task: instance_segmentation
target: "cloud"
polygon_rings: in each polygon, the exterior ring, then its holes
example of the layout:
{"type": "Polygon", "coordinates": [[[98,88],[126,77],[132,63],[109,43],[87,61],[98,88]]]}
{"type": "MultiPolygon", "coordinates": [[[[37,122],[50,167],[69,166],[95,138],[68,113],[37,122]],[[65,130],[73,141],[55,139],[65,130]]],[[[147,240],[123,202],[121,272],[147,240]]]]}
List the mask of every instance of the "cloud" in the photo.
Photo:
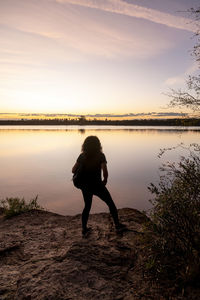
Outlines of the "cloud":
{"type": "MultiPolygon", "coordinates": [[[[150,112],[148,113],[136,113],[116,114],[88,114],[84,115],[87,118],[98,118],[96,119],[103,118],[113,119],[120,118],[118,119],[124,118],[129,119],[134,118],[132,119],[143,118],[159,118],[176,117],[180,117],[184,116],[186,117],[190,115],[187,113],[166,112],[150,112]]],[[[22,118],[24,119],[39,118],[37,119],[44,118],[78,118],[82,116],[84,116],[81,114],[52,114],[28,113],[0,113],[0,119],[18,119],[22,118]]]]}
{"type": "Polygon", "coordinates": [[[95,0],[56,0],[56,2],[66,4],[71,4],[78,5],[101,10],[113,13],[126,15],[127,16],[145,19],[156,23],[168,26],[173,28],[195,32],[197,30],[196,26],[192,23],[190,19],[182,18],[184,17],[179,17],[166,13],[149,8],[128,3],[124,1],[120,0],[103,0],[99,1],[95,0]]]}
{"type": "MultiPolygon", "coordinates": [[[[148,58],[159,54],[167,49],[171,48],[174,42],[172,37],[169,38],[158,30],[147,25],[138,27],[137,20],[132,19],[122,23],[117,21],[119,16],[115,15],[111,18],[104,16],[99,17],[92,11],[88,10],[80,11],[80,4],[89,7],[96,6],[103,10],[114,11],[114,6],[115,1],[89,1],[83,0],[81,1],[63,0],[64,6],[54,2],[62,0],[46,0],[41,3],[39,0],[31,1],[20,1],[20,8],[14,0],[10,0],[10,5],[5,3],[4,9],[0,11],[1,29],[1,36],[2,46],[0,51],[4,60],[12,62],[18,61],[20,64],[32,62],[43,65],[49,62],[59,65],[61,61],[65,62],[74,61],[86,61],[89,55],[114,59],[121,57],[131,57],[139,59],[148,58]],[[7,50],[18,52],[18,55],[13,55],[7,50]],[[159,44],[157,41],[159,34],[159,44]],[[77,6],[70,4],[76,4],[77,6]]],[[[129,5],[123,2],[123,6],[129,5]]]]}
{"type": "Polygon", "coordinates": [[[176,76],[168,78],[164,83],[166,84],[164,85],[172,86],[176,85],[180,85],[184,83],[185,81],[185,79],[183,75],[179,75],[181,76],[176,76]]]}
{"type": "Polygon", "coordinates": [[[180,85],[185,83],[186,79],[189,75],[193,75],[195,72],[199,70],[198,64],[196,63],[193,64],[189,67],[188,67],[184,73],[177,76],[171,77],[167,79],[164,83],[164,84],[169,86],[180,85]]]}

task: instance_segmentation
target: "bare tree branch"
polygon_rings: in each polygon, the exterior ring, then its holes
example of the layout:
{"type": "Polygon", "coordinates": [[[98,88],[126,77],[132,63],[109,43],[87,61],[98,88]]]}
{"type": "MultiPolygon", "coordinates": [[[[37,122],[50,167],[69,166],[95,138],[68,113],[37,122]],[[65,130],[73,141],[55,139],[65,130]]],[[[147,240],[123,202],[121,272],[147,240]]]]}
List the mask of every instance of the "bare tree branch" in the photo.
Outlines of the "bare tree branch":
{"type": "MultiPolygon", "coordinates": [[[[185,107],[193,110],[193,112],[199,112],[200,110],[200,74],[193,76],[189,76],[189,77],[186,83],[187,85],[187,91],[182,91],[181,89],[177,90],[171,89],[169,93],[166,94],[171,98],[171,99],[169,103],[169,107],[185,107]]],[[[188,11],[192,16],[194,21],[197,26],[197,31],[195,35],[197,39],[197,43],[194,47],[192,52],[195,59],[199,64],[199,68],[200,66],[200,7],[196,8],[192,8],[188,11]]]]}

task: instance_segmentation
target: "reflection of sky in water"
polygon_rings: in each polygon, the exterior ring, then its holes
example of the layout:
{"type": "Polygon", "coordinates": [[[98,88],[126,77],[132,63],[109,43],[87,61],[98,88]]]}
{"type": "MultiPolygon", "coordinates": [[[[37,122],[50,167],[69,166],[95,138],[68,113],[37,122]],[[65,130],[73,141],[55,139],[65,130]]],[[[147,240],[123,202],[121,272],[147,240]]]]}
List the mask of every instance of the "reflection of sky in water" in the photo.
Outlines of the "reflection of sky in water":
{"type": "MultiPolygon", "coordinates": [[[[200,134],[200,128],[195,128],[195,130],[172,130],[172,128],[124,127],[53,127],[49,126],[43,127],[23,126],[25,127],[0,127],[0,138],[1,142],[0,155],[0,163],[1,167],[0,180],[0,198],[19,196],[28,200],[38,194],[40,204],[49,210],[63,214],[73,214],[80,213],[83,206],[83,202],[81,192],[73,187],[71,180],[71,169],[77,158],[80,152],[81,146],[86,136],[91,135],[97,135],[101,140],[104,152],[108,161],[109,178],[108,187],[118,208],[127,207],[131,207],[139,209],[147,209],[151,204],[147,201],[151,196],[146,188],[150,182],[156,182],[158,179],[158,169],[162,162],[168,160],[177,160],[180,155],[184,154],[184,150],[171,151],[166,153],[162,158],[162,160],[157,158],[160,148],[164,148],[174,146],[182,142],[187,144],[198,142],[200,134]]],[[[94,197],[92,212],[107,211],[106,205],[99,198],[94,197]]]]}

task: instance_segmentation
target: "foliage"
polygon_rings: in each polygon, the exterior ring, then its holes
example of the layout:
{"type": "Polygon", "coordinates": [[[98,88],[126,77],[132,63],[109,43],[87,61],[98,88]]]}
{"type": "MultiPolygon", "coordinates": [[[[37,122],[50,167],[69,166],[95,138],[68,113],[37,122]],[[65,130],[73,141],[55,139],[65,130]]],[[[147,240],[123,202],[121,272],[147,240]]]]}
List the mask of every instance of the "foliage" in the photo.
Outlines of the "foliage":
{"type": "MultiPolygon", "coordinates": [[[[162,166],[161,170],[162,174],[158,186],[151,183],[149,189],[154,196],[152,203],[151,220],[148,225],[148,229],[146,232],[146,240],[148,243],[146,267],[151,273],[156,280],[167,282],[172,287],[184,288],[188,284],[199,284],[200,274],[200,145],[194,144],[189,147],[190,152],[188,157],[181,157],[179,163],[168,163],[162,166]]],[[[200,74],[188,77],[187,91],[179,90],[171,90],[170,97],[171,97],[170,106],[186,107],[191,109],[195,112],[199,113],[200,109],[200,74]]],[[[200,67],[200,8],[189,10],[197,27],[195,36],[197,40],[196,44],[193,49],[192,54],[200,67]]],[[[159,155],[160,157],[167,150],[171,150],[182,145],[168,149],[163,149],[159,155]]]]}
{"type": "Polygon", "coordinates": [[[38,196],[37,196],[33,199],[29,201],[31,202],[27,203],[25,202],[24,198],[20,199],[21,198],[6,198],[5,200],[1,200],[0,202],[4,212],[5,216],[5,217],[9,218],[22,213],[36,209],[42,209],[38,203],[37,204],[38,196]]]}
{"type": "Polygon", "coordinates": [[[196,145],[190,153],[188,158],[182,157],[178,164],[172,163],[168,163],[161,168],[162,174],[158,187],[152,183],[148,188],[154,196],[154,200],[152,201],[153,207],[151,211],[151,217],[150,230],[154,237],[151,241],[151,253],[147,265],[148,268],[157,279],[167,279],[173,282],[174,285],[183,286],[187,283],[191,282],[195,282],[200,275],[200,154],[198,145],[196,145]]]}

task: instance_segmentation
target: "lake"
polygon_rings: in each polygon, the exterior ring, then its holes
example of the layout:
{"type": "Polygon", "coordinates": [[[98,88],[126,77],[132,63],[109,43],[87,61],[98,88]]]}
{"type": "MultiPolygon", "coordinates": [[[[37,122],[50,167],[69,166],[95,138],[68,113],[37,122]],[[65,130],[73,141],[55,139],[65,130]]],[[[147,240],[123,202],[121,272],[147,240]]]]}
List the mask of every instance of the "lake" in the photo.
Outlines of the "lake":
{"type": "MultiPolygon", "coordinates": [[[[181,155],[185,154],[185,150],[180,148],[175,151],[168,151],[159,160],[158,155],[160,149],[175,146],[181,143],[188,144],[200,141],[200,127],[146,127],[132,126],[128,127],[124,126],[0,126],[0,164],[1,168],[0,179],[0,199],[8,197],[23,197],[28,200],[38,195],[38,201],[40,205],[49,210],[64,215],[71,215],[81,213],[83,206],[82,193],[73,186],[71,169],[80,153],[81,146],[85,138],[89,135],[95,135],[99,137],[108,162],[109,177],[107,186],[118,208],[127,207],[135,208],[140,210],[149,209],[151,205],[149,201],[152,197],[147,188],[148,184],[158,182],[159,176],[159,166],[166,161],[177,161],[181,155]]],[[[95,196],[93,200],[92,212],[104,212],[108,211],[106,205],[95,196]]]]}

